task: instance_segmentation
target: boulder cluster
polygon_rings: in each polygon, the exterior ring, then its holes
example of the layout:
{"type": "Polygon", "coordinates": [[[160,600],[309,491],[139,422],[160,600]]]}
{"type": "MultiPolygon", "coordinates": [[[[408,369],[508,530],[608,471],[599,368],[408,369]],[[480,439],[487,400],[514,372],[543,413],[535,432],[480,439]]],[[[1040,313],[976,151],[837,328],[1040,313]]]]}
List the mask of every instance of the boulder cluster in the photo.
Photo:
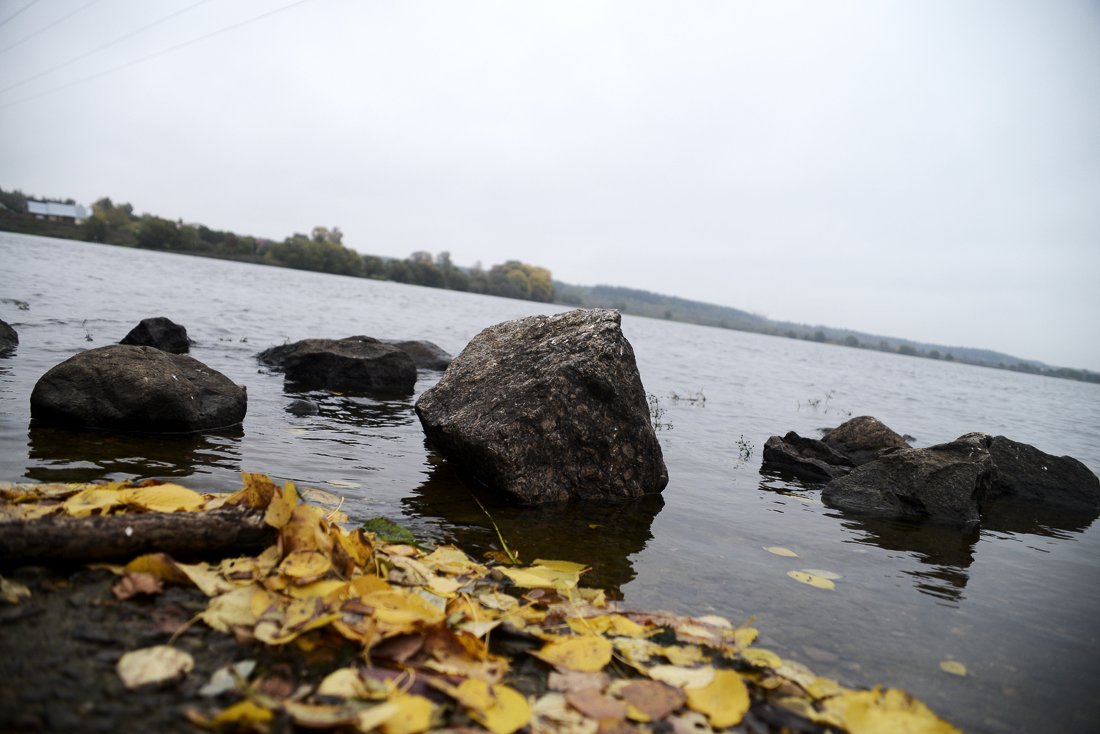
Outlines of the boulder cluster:
{"type": "Polygon", "coordinates": [[[763,468],[789,473],[810,481],[825,482],[821,500],[831,507],[868,515],[923,518],[943,523],[965,525],[979,522],[983,511],[995,501],[1006,498],[1066,510],[1094,514],[1100,512],[1100,480],[1081,462],[1069,456],[1055,457],[1029,445],[1000,436],[971,432],[950,442],[924,448],[913,448],[899,435],[871,416],[856,417],[818,439],[803,437],[794,432],[768,438],[763,451],[763,468]]]}

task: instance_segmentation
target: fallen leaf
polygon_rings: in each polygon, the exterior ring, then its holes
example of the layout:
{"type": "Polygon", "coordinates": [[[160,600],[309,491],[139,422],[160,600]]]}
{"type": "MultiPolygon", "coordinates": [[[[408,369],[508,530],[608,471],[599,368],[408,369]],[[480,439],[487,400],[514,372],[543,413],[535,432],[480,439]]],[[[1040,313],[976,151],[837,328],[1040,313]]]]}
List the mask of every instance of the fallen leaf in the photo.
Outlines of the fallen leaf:
{"type": "Polygon", "coordinates": [[[288,521],[293,511],[298,506],[298,497],[293,483],[288,481],[281,491],[275,491],[265,513],[265,523],[280,530],[288,521]]]}
{"type": "Polygon", "coordinates": [[[235,727],[252,724],[265,725],[272,721],[274,717],[274,712],[258,705],[250,700],[245,699],[223,710],[211,721],[212,727],[219,730],[231,725],[235,727]]]}
{"type": "Polygon", "coordinates": [[[764,550],[774,554],[786,557],[797,557],[796,553],[786,548],[775,546],[770,547],[763,547],[764,550]]]}
{"type": "Polygon", "coordinates": [[[798,571],[789,571],[786,575],[802,583],[810,585],[817,588],[828,589],[834,589],[835,585],[833,581],[806,573],[798,571]]]}
{"type": "Polygon", "coordinates": [[[150,574],[163,580],[181,584],[188,584],[192,582],[189,576],[180,569],[170,556],[164,553],[153,553],[138,556],[125,565],[125,571],[140,572],[150,574]]]}
{"type": "Polygon", "coordinates": [[[761,667],[765,667],[775,669],[781,668],[784,664],[782,658],[772,651],[760,648],[749,648],[741,651],[741,657],[752,664],[761,667]]]}
{"type": "Polygon", "coordinates": [[[31,597],[31,591],[24,585],[17,582],[6,579],[0,576],[0,599],[11,604],[18,604],[23,600],[31,597]]]}
{"type": "Polygon", "coordinates": [[[548,679],[548,689],[563,692],[593,688],[601,692],[607,689],[611,681],[607,674],[603,672],[584,672],[568,670],[564,671],[550,671],[548,679]]]}
{"type": "Polygon", "coordinates": [[[288,554],[279,567],[279,571],[299,583],[305,583],[319,578],[329,571],[332,566],[331,557],[327,554],[316,550],[300,549],[288,554]]]}
{"type": "Polygon", "coordinates": [[[127,688],[134,689],[150,683],[157,683],[184,676],[194,668],[194,660],[190,654],[171,646],[155,646],[125,653],[119,660],[116,667],[117,673],[127,688]]]}
{"type": "Polygon", "coordinates": [[[612,643],[605,638],[592,635],[582,635],[550,641],[539,651],[530,653],[546,662],[563,668],[585,672],[596,672],[601,670],[610,662],[612,653],[612,643]]]}
{"type": "Polygon", "coordinates": [[[359,711],[357,716],[356,727],[362,732],[368,732],[379,727],[391,717],[400,712],[400,707],[396,704],[389,702],[385,702],[359,711]]]}
{"type": "Polygon", "coordinates": [[[834,580],[838,580],[844,578],[842,575],[830,571],[819,569],[802,569],[802,572],[825,579],[834,580]]]}
{"type": "Polygon", "coordinates": [[[948,673],[960,676],[967,676],[967,670],[965,665],[956,661],[944,661],[939,664],[942,670],[948,673]]]}
{"type": "Polygon", "coordinates": [[[214,697],[237,689],[237,679],[247,680],[254,670],[257,664],[255,660],[245,660],[230,666],[223,667],[216,670],[209,681],[199,689],[198,694],[205,697],[214,697]]]}
{"type": "Polygon", "coordinates": [[[159,578],[149,573],[126,571],[122,579],[112,587],[112,592],[116,598],[121,601],[140,594],[154,595],[159,594],[163,591],[163,585],[159,578]]]}
{"type": "Polygon", "coordinates": [[[123,493],[126,503],[146,510],[159,512],[196,511],[203,509],[206,501],[200,494],[176,484],[161,484],[157,485],[128,490],[123,493]]]}
{"type": "Polygon", "coordinates": [[[418,734],[430,728],[433,708],[432,702],[423,696],[415,695],[397,695],[390,699],[390,703],[394,704],[397,708],[397,712],[388,717],[380,726],[380,730],[385,734],[418,734]]]}
{"type": "Polygon", "coordinates": [[[696,668],[690,668],[668,665],[659,665],[649,668],[646,672],[650,678],[663,682],[675,687],[686,689],[693,689],[704,688],[714,680],[717,670],[711,666],[704,666],[696,668]]]}
{"type": "Polygon", "coordinates": [[[739,723],[750,705],[748,690],[740,676],[734,670],[716,670],[714,681],[702,688],[686,689],[686,704],[693,710],[707,715],[713,728],[725,728],[739,723]]]}
{"type": "Polygon", "coordinates": [[[680,708],[686,701],[685,693],[679,688],[674,688],[664,683],[653,680],[638,680],[627,685],[622,691],[623,699],[648,717],[653,720],[661,720],[680,708]]]}
{"type": "Polygon", "coordinates": [[[627,703],[605,696],[597,687],[566,691],[565,696],[568,703],[587,717],[596,720],[608,719],[623,720],[627,715],[627,703]]]}
{"type": "Polygon", "coordinates": [[[531,711],[525,698],[512,688],[502,685],[491,685],[483,680],[466,679],[459,686],[449,688],[449,693],[466,708],[469,716],[494,734],[511,734],[524,726],[530,721],[531,711]]]}
{"type": "Polygon", "coordinates": [[[250,627],[256,624],[258,618],[253,612],[251,603],[258,587],[254,585],[240,587],[211,599],[206,609],[199,615],[207,625],[216,630],[226,633],[230,632],[232,626],[245,626],[250,627]]]}
{"type": "Polygon", "coordinates": [[[874,690],[854,692],[826,699],[821,703],[825,714],[836,716],[851,734],[892,734],[896,732],[931,734],[959,734],[957,729],[939,718],[922,703],[903,691],[891,688],[884,691],[877,686],[874,690]]]}

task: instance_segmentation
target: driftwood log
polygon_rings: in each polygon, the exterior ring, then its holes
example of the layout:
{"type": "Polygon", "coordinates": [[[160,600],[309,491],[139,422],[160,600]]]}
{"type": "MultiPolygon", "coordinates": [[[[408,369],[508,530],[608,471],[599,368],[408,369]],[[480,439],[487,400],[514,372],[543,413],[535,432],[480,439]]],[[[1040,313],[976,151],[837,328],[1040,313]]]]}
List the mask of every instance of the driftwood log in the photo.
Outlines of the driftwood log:
{"type": "Polygon", "coordinates": [[[86,562],[129,559],[146,553],[163,552],[179,557],[237,553],[266,547],[274,541],[274,529],[264,522],[264,511],[244,507],[232,507],[200,512],[150,513],[83,517],[55,516],[26,521],[0,523],[0,562],[64,561],[86,562]]]}

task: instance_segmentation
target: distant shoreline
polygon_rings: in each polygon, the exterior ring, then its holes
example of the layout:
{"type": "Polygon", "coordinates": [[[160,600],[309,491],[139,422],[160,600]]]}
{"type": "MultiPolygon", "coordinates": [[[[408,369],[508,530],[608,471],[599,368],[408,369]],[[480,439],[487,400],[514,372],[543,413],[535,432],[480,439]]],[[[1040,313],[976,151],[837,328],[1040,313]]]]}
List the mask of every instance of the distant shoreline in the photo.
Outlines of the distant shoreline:
{"type": "MultiPolygon", "coordinates": [[[[829,327],[773,321],[738,309],[616,286],[581,286],[555,281],[552,304],[582,308],[611,308],[630,315],[830,344],[961,363],[1057,378],[1100,384],[1100,373],[1045,365],[986,350],[925,344],[829,327]],[[976,353],[990,358],[981,359],[976,353]]],[[[7,209],[0,212],[0,231],[81,241],[86,241],[84,227],[80,224],[36,219],[7,209]]],[[[257,254],[174,249],[156,251],[293,269],[300,269],[257,254]]],[[[115,246],[139,248],[136,243],[99,242],[115,246]]],[[[348,275],[380,280],[386,277],[348,275]]]]}

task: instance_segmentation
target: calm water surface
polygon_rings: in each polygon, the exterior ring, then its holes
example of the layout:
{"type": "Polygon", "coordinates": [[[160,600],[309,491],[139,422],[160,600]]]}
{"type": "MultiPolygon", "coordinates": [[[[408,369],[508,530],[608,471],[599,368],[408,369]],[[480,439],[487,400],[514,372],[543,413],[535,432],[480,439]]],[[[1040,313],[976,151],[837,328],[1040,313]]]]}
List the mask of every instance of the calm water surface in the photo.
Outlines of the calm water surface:
{"type": "MultiPolygon", "coordinates": [[[[851,686],[889,685],[905,688],[967,732],[1094,731],[1100,718],[1100,571],[1100,534],[1089,517],[1004,510],[972,532],[847,516],[820,505],[820,489],[760,471],[760,451],[768,436],[794,430],[813,437],[853,416],[872,414],[922,447],[977,430],[1009,436],[1054,454],[1075,456],[1100,473],[1100,386],[773,337],[624,316],[623,331],[634,346],[645,389],[658,396],[670,428],[659,432],[671,483],[656,501],[549,512],[508,508],[483,496],[508,541],[526,560],[548,556],[593,564],[588,583],[609,588],[631,607],[720,614],[739,624],[755,614],[764,646],[851,686]],[[807,568],[842,574],[831,592],[796,583],[786,572],[807,568]],[[965,679],[940,671],[944,660],[958,660],[970,671],[965,679]],[[775,544],[794,550],[798,558],[779,557],[761,549],[775,544]],[[706,404],[672,399],[702,393],[706,404]]],[[[256,351],[291,339],[356,335],[431,340],[456,355],[479,330],[505,320],[562,309],[541,304],[184,256],[0,233],[0,317],[18,329],[20,346],[0,363],[0,480],[70,481],[170,477],[198,490],[227,491],[237,488],[241,469],[339,493],[353,521],[383,515],[436,542],[456,542],[475,554],[490,549],[496,538],[488,521],[439,456],[426,446],[412,403],[440,374],[422,370],[414,395],[389,399],[321,392],[295,393],[255,362],[256,351]],[[81,350],[118,342],[140,318],[164,315],[185,326],[196,343],[190,354],[249,388],[248,417],[239,430],[189,437],[160,438],[31,427],[28,395],[43,372],[81,350]],[[302,394],[321,405],[317,416],[294,417],[283,408],[302,394]]]]}

